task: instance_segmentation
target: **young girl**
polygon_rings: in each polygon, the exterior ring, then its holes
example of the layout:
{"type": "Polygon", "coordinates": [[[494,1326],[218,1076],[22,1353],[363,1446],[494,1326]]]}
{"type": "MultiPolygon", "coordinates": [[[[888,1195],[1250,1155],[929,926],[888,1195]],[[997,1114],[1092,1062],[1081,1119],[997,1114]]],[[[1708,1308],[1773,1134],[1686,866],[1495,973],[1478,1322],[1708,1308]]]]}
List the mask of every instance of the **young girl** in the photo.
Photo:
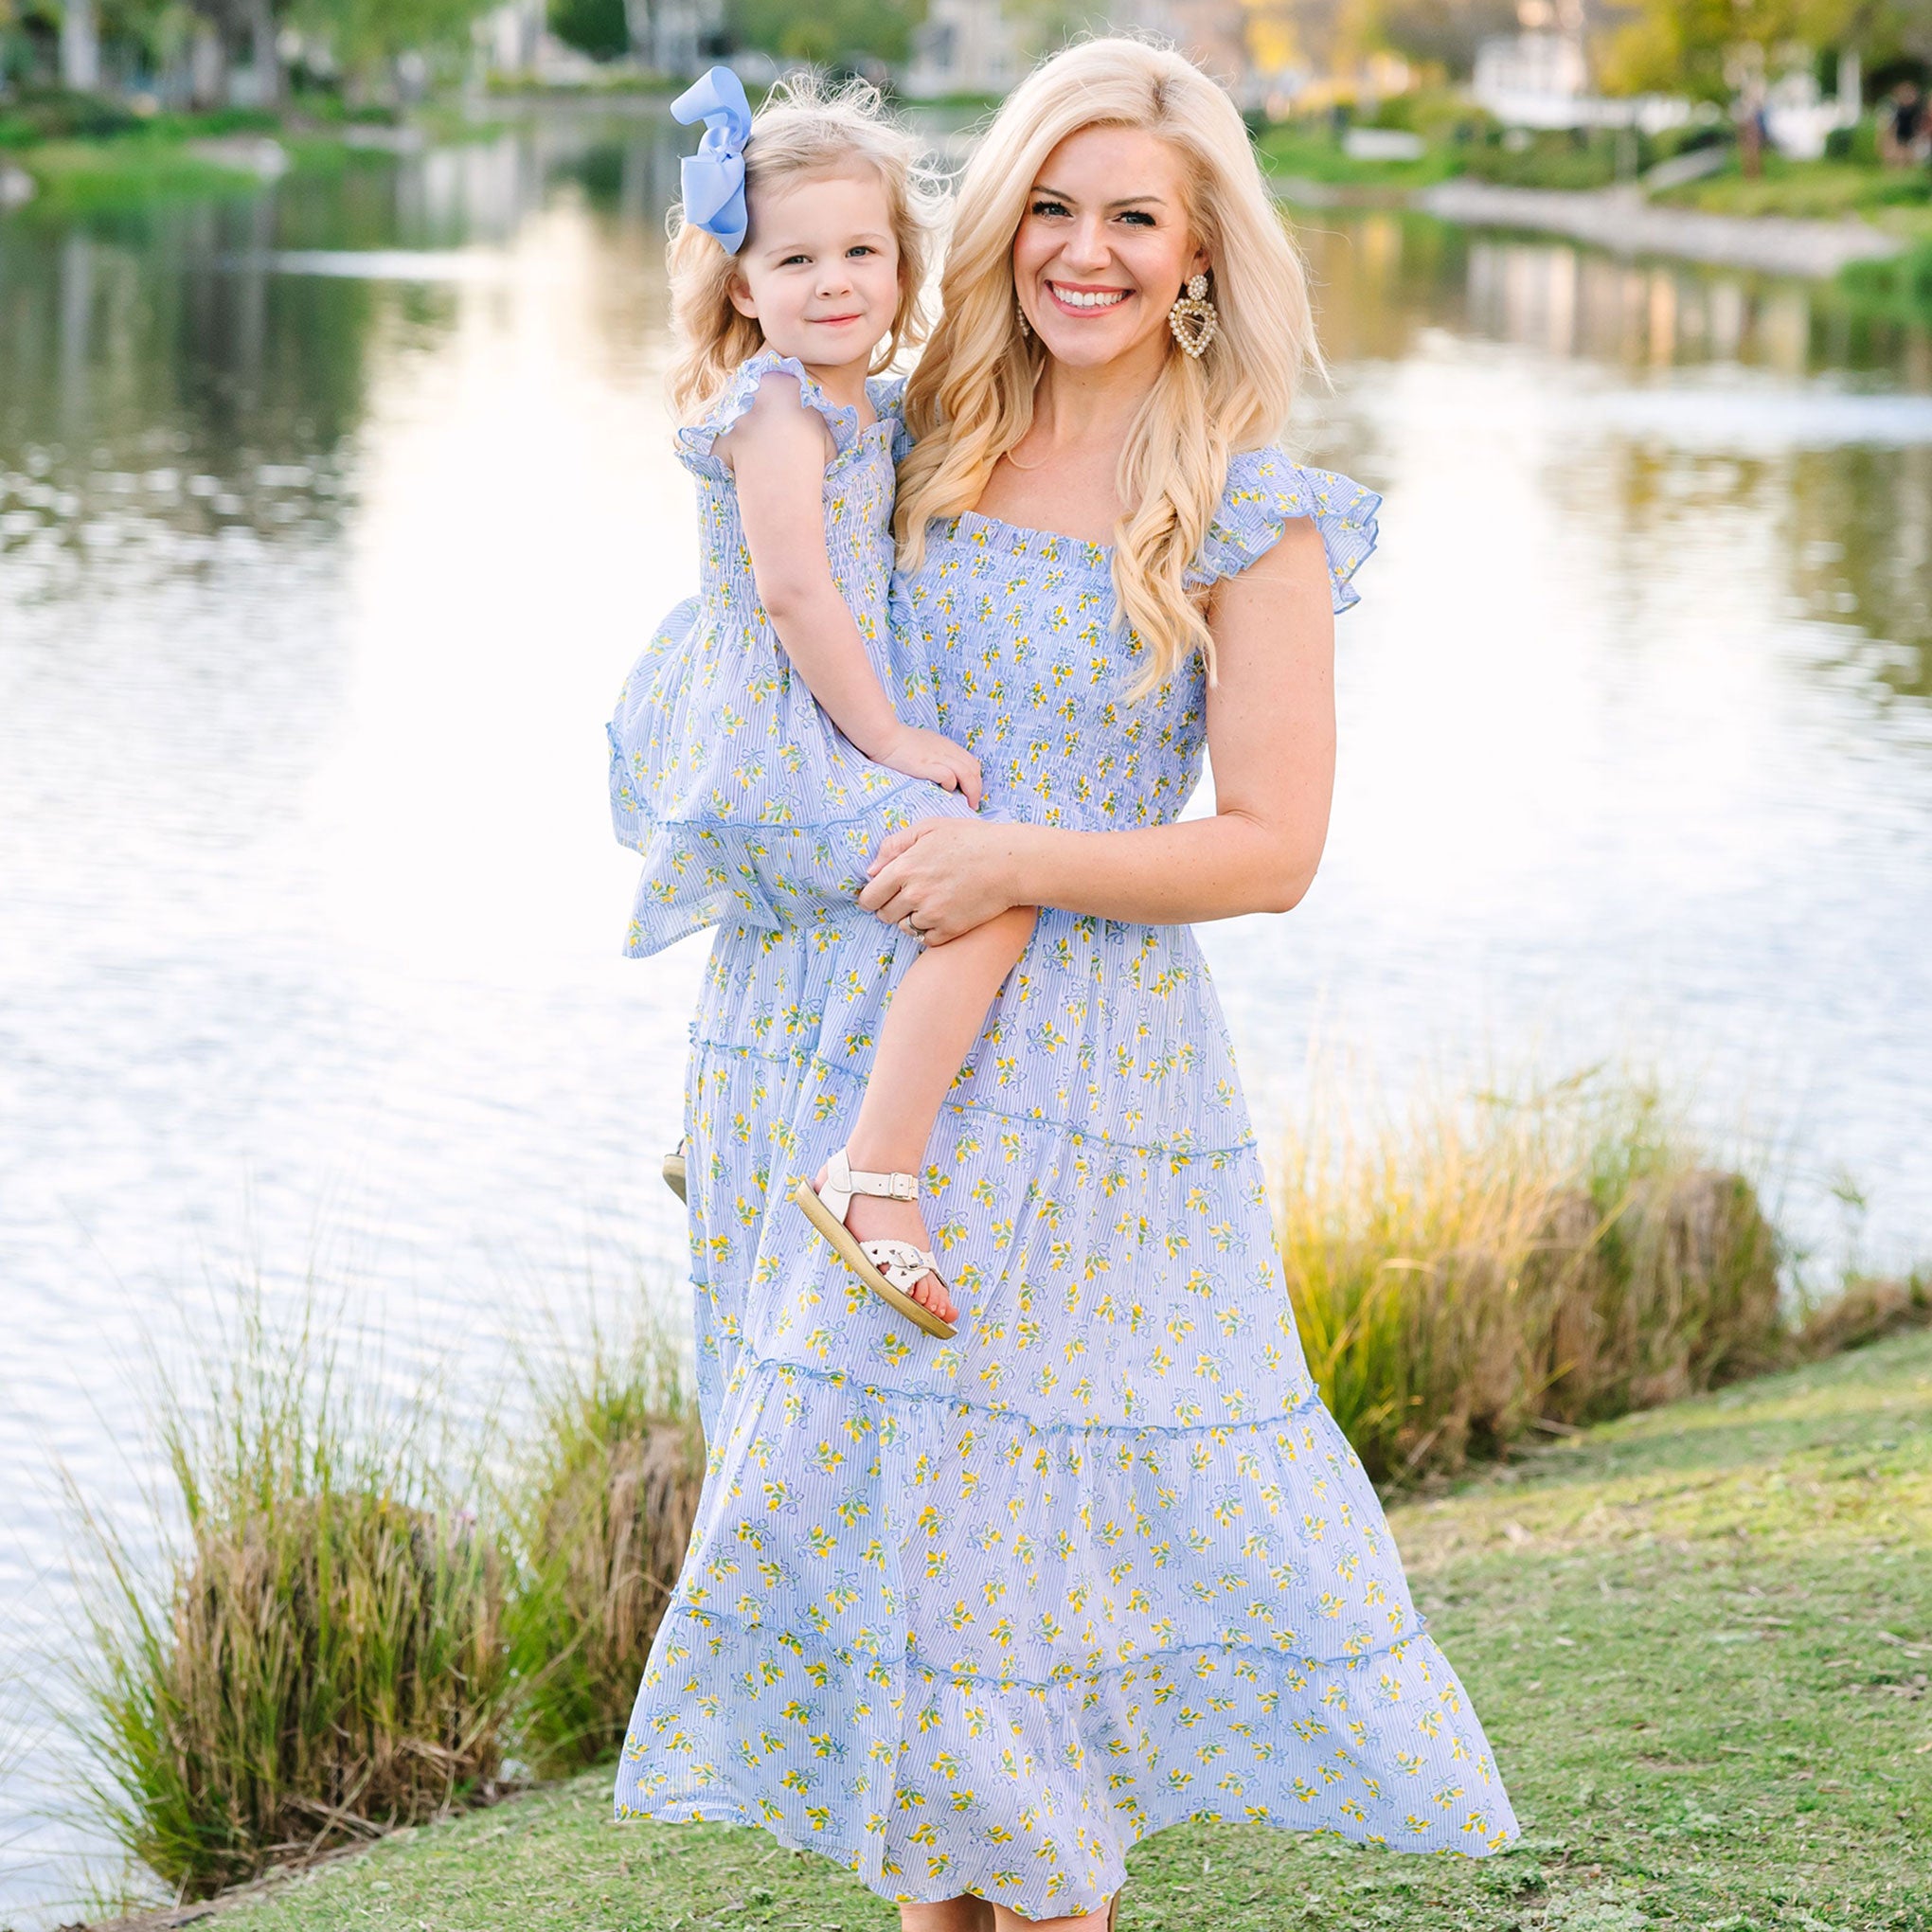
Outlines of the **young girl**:
{"type": "MultiPolygon", "coordinates": [[[[911,139],[882,118],[876,91],[859,84],[828,98],[804,85],[779,91],[754,119],[736,76],[719,66],[673,103],[676,118],[707,123],[699,152],[684,162],[683,208],[669,252],[673,323],[681,350],[671,378],[681,458],[699,479],[703,538],[700,595],[673,610],[627,680],[611,728],[613,805],[618,838],[646,856],[627,952],[643,957],[720,919],[778,926],[862,890],[868,862],[886,834],[921,817],[977,809],[980,768],[964,747],[897,714],[885,684],[899,384],[868,378],[913,340],[930,231],[911,139]]],[[[925,1144],[944,1096],[1032,929],[1033,914],[1017,910],[917,957],[896,989],[850,1139],[792,1199],[872,1292],[932,1334],[949,1338],[954,1309],[917,1206],[925,1144]]]]}

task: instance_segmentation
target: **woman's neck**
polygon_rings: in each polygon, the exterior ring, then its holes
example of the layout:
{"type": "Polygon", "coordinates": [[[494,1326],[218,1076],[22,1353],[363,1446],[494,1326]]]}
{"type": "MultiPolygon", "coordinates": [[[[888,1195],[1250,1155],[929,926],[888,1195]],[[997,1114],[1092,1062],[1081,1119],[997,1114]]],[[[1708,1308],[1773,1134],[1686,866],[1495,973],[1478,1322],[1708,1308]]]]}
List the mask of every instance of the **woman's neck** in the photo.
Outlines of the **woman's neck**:
{"type": "Polygon", "coordinates": [[[1128,354],[1112,363],[1091,367],[1077,367],[1049,359],[1034,393],[1032,421],[1023,444],[1031,455],[1123,446],[1135,420],[1161,371],[1165,344],[1155,342],[1151,354],[1128,354]]]}

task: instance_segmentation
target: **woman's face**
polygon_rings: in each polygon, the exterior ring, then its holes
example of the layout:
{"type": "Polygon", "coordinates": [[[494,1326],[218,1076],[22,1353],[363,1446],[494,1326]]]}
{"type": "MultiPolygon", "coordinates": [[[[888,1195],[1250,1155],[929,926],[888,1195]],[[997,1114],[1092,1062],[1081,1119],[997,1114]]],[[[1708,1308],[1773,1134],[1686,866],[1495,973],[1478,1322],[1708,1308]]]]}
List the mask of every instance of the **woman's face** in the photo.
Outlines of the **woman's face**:
{"type": "Polygon", "coordinates": [[[1192,235],[1182,162],[1166,140],[1138,129],[1097,125],[1069,135],[1048,154],[1033,184],[1011,250],[1015,287],[1028,322],[1055,359],[1073,367],[1096,367],[1140,354],[1151,360],[1168,351],[1168,312],[1188,279],[1209,265],[1192,235]]]}

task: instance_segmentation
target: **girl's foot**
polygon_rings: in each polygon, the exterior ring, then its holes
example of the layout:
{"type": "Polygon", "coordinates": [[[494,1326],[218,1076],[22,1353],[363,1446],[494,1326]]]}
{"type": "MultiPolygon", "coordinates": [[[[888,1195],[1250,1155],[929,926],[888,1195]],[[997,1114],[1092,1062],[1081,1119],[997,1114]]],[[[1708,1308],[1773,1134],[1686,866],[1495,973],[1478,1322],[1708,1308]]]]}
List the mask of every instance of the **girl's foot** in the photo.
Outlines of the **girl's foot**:
{"type": "MultiPolygon", "coordinates": [[[[862,1243],[874,1241],[892,1241],[906,1243],[922,1252],[931,1250],[931,1239],[917,1203],[867,1195],[854,1195],[845,1224],[862,1243]]],[[[906,1292],[943,1319],[951,1320],[955,1307],[939,1276],[927,1273],[906,1292]]],[[[815,1185],[823,1187],[828,1169],[821,1168],[815,1185]]]]}
{"type": "Polygon", "coordinates": [[[954,1303],[927,1242],[924,1225],[915,1206],[919,1183],[912,1173],[862,1171],[851,1166],[848,1149],[840,1149],[810,1183],[800,1182],[792,1196],[841,1260],[887,1303],[932,1335],[951,1338],[954,1303]]]}

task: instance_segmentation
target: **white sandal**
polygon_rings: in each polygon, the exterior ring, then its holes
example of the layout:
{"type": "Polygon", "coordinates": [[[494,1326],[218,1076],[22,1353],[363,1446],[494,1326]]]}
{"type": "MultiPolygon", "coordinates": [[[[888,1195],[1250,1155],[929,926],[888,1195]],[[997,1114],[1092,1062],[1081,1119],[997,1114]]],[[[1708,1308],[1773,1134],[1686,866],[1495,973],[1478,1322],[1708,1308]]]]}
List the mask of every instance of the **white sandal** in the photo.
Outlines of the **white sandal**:
{"type": "Polygon", "coordinates": [[[847,1149],[841,1148],[829,1158],[822,1193],[807,1179],[799,1180],[791,1197],[849,1268],[894,1310],[938,1339],[953,1338],[955,1327],[913,1298],[908,1291],[928,1273],[944,1285],[935,1254],[900,1240],[857,1241],[845,1223],[853,1197],[859,1194],[911,1202],[920,1196],[918,1176],[903,1172],[882,1173],[852,1170],[847,1149]]]}

